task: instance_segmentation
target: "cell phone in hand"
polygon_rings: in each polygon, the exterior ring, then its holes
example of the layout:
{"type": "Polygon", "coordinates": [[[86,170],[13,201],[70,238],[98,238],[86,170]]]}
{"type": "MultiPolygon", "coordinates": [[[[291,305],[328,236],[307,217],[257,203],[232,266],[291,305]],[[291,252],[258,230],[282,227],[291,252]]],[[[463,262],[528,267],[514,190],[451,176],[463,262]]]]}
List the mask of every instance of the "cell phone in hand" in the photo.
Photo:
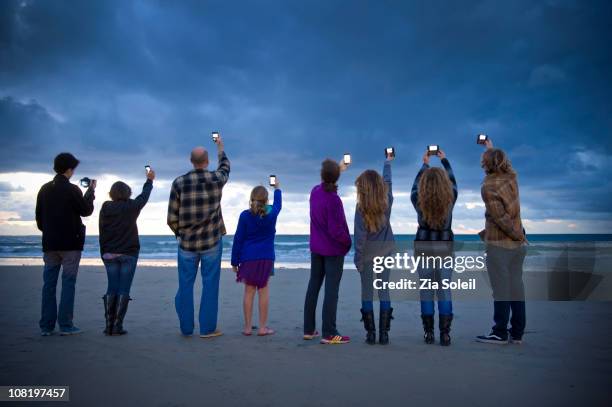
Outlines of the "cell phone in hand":
{"type": "Polygon", "coordinates": [[[275,187],[277,182],[276,177],[275,175],[270,175],[269,178],[269,185],[273,187],[275,187]]]}
{"type": "Polygon", "coordinates": [[[427,148],[427,153],[429,156],[433,155],[437,155],[439,151],[440,150],[439,145],[428,145],[427,148]]]}
{"type": "Polygon", "coordinates": [[[85,188],[89,188],[90,185],[93,180],[87,177],[85,177],[81,179],[80,182],[81,187],[85,188]]]}
{"type": "Polygon", "coordinates": [[[345,153],[343,157],[343,161],[345,165],[350,165],[352,161],[350,153],[345,153]]]}
{"type": "Polygon", "coordinates": [[[391,158],[395,157],[395,152],[394,147],[387,147],[385,150],[385,157],[387,158],[391,158]]]}
{"type": "Polygon", "coordinates": [[[478,134],[477,137],[477,144],[481,144],[482,145],[486,144],[487,139],[488,141],[488,136],[485,134],[478,134]]]}
{"type": "Polygon", "coordinates": [[[211,135],[213,142],[217,142],[220,136],[220,133],[217,131],[213,131],[211,134],[211,135]]]}

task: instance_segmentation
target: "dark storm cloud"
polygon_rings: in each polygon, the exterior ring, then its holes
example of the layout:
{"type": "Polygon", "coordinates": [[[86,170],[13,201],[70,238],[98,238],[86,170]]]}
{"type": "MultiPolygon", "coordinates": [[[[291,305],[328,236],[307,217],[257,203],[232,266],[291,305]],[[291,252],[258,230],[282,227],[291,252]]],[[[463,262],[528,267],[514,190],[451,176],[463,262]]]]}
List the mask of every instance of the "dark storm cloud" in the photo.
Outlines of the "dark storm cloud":
{"type": "Polygon", "coordinates": [[[234,167],[233,180],[256,182],[272,171],[282,176],[287,190],[306,192],[316,180],[318,163],[326,156],[340,157],[345,150],[353,152],[355,164],[345,178],[348,185],[361,169],[380,166],[384,145],[397,147],[396,184],[405,191],[409,188],[426,143],[439,143],[452,161],[462,188],[477,190],[482,176],[478,163],[481,150],[473,143],[476,132],[485,131],[510,154],[524,188],[523,200],[540,213],[550,217],[562,210],[609,214],[612,190],[604,163],[612,153],[612,109],[609,95],[611,54],[609,50],[611,6],[606,2],[553,1],[500,3],[483,1],[418,3],[380,2],[302,2],[4,1],[0,7],[0,134],[3,144],[0,171],[46,170],[54,153],[70,149],[81,158],[83,171],[127,172],[146,161],[155,164],[166,179],[187,168],[186,155],[194,144],[210,145],[208,131],[221,128],[234,167]]]}

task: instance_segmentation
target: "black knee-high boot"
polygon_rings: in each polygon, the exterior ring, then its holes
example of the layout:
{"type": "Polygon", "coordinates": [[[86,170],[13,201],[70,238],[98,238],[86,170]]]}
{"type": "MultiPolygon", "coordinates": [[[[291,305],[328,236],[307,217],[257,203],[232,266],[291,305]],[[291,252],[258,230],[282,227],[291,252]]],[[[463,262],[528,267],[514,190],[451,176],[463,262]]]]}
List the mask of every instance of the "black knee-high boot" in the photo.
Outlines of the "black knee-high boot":
{"type": "Polygon", "coordinates": [[[440,341],[440,345],[445,346],[449,346],[451,343],[451,338],[449,334],[450,333],[452,318],[453,320],[453,315],[452,314],[448,315],[439,315],[440,341]]]}
{"type": "Polygon", "coordinates": [[[435,340],[434,337],[434,316],[432,315],[428,315],[422,314],[421,316],[423,325],[424,333],[424,340],[426,344],[433,344],[435,340]]]}
{"type": "Polygon", "coordinates": [[[104,335],[111,335],[116,313],[117,301],[117,294],[107,294],[102,297],[104,302],[105,320],[105,324],[104,335]]]}
{"type": "Polygon", "coordinates": [[[369,311],[365,311],[361,308],[362,320],[364,323],[364,327],[367,333],[366,338],[366,343],[372,345],[376,343],[376,331],[374,318],[374,314],[373,310],[369,311]]]}
{"type": "Polygon", "coordinates": [[[379,331],[379,343],[385,345],[389,344],[389,337],[388,332],[390,331],[390,327],[391,319],[393,319],[392,313],[394,308],[390,308],[386,310],[380,310],[379,331]]]}
{"type": "Polygon", "coordinates": [[[128,305],[130,299],[129,295],[122,294],[118,296],[118,301],[117,310],[114,322],[112,331],[112,335],[115,336],[127,334],[127,331],[123,329],[123,321],[127,311],[128,305]]]}

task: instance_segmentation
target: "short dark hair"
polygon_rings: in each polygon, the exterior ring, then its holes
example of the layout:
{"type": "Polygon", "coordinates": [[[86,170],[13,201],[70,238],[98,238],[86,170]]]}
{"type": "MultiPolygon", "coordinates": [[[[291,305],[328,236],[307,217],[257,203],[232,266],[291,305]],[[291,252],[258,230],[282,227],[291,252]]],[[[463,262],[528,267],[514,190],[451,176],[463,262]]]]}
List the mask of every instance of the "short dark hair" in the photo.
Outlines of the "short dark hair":
{"type": "Polygon", "coordinates": [[[79,165],[80,161],[73,155],[70,153],[64,152],[57,155],[54,160],[54,169],[57,174],[63,174],[70,169],[75,169],[79,165]]]}
{"type": "Polygon", "coordinates": [[[116,181],[111,187],[109,194],[110,198],[114,201],[127,201],[131,196],[131,189],[128,185],[121,181],[116,181]]]}
{"type": "Polygon", "coordinates": [[[340,174],[340,168],[339,164],[335,161],[331,159],[327,159],[322,162],[321,173],[321,179],[323,183],[324,190],[328,192],[333,192],[337,191],[337,187],[336,182],[338,181],[340,174]]]}

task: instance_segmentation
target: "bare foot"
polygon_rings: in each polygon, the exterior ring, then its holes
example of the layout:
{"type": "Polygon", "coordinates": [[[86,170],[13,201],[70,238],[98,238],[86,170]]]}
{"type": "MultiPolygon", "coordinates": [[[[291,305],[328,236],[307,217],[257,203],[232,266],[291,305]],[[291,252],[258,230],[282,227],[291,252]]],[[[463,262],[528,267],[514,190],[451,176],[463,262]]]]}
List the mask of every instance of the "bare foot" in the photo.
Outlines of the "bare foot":
{"type": "Polygon", "coordinates": [[[275,334],[275,332],[273,329],[266,327],[262,328],[260,328],[257,335],[260,336],[266,336],[275,334]]]}

